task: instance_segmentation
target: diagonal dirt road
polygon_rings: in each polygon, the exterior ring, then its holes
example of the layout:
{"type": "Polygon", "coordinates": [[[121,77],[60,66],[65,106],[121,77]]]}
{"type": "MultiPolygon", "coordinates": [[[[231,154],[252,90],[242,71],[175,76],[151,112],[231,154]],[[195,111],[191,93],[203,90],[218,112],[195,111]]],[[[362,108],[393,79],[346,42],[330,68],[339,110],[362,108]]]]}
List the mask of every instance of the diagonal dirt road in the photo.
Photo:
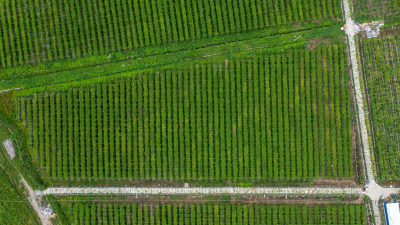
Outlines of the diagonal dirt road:
{"type": "Polygon", "coordinates": [[[40,208],[36,193],[29,185],[21,175],[20,175],[22,183],[23,183],[29,195],[28,199],[33,209],[35,210],[39,217],[42,225],[50,225],[52,224],[48,217],[46,217],[43,213],[42,209],[40,208]]]}

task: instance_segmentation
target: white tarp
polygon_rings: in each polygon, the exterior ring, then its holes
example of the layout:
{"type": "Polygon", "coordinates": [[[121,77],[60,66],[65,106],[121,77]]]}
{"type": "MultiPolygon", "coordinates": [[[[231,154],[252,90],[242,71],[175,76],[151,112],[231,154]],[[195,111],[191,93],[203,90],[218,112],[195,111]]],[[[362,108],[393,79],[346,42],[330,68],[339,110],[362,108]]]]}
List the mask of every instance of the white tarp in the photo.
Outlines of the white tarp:
{"type": "Polygon", "coordinates": [[[388,225],[400,225],[400,214],[399,203],[387,203],[386,206],[386,217],[388,221],[387,220],[388,225]]]}
{"type": "Polygon", "coordinates": [[[13,145],[11,139],[8,139],[4,141],[3,144],[11,159],[13,159],[15,157],[15,153],[13,145]]]}

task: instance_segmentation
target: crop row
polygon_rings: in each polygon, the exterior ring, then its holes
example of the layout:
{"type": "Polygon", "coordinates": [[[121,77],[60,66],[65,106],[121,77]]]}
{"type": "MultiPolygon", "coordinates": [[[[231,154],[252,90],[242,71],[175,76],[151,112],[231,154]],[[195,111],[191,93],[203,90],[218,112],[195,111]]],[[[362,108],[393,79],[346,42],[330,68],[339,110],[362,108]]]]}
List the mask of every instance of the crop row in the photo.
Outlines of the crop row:
{"type": "Polygon", "coordinates": [[[353,5],[355,13],[356,19],[367,20],[373,18],[381,18],[389,16],[393,14],[398,14],[400,11],[400,0],[353,0],[353,5]]]}
{"type": "Polygon", "coordinates": [[[400,162],[400,101],[400,84],[399,80],[400,74],[400,36],[394,36],[384,37],[377,39],[361,39],[361,46],[363,62],[363,70],[366,83],[374,137],[375,150],[376,158],[379,170],[379,175],[382,179],[387,180],[400,179],[400,168],[397,166],[400,162]]]}
{"type": "Polygon", "coordinates": [[[22,0],[0,1],[0,67],[4,67],[25,64],[35,64],[53,60],[63,60],[63,59],[130,49],[141,47],[161,45],[226,34],[266,28],[274,26],[303,23],[315,21],[340,19],[340,0],[271,0],[267,1],[221,0],[190,0],[186,1],[178,0],[167,0],[159,2],[155,0],[118,0],[114,1],[106,0],[78,0],[74,1],[58,0],[51,1],[37,0],[28,1],[22,0]]]}
{"type": "Polygon", "coordinates": [[[319,178],[353,178],[352,158],[353,154],[349,78],[345,70],[346,58],[343,45],[323,46],[313,50],[291,50],[284,54],[270,55],[248,59],[236,59],[224,64],[195,65],[181,70],[170,70],[152,74],[145,74],[131,79],[89,88],[70,89],[66,92],[38,93],[30,97],[19,97],[16,111],[17,117],[27,125],[31,133],[30,144],[34,150],[33,157],[50,178],[124,178],[147,179],[200,179],[233,180],[319,178]]]}
{"type": "Polygon", "coordinates": [[[175,224],[198,225],[202,224],[215,225],[236,224],[240,225],[291,224],[323,224],[327,225],[334,224],[339,224],[368,225],[365,205],[357,205],[353,204],[347,205],[342,204],[338,205],[277,205],[251,204],[253,205],[239,204],[185,204],[181,205],[171,204],[107,204],[85,203],[73,203],[65,206],[65,213],[72,224],[119,224],[123,225],[128,224],[175,224]]]}

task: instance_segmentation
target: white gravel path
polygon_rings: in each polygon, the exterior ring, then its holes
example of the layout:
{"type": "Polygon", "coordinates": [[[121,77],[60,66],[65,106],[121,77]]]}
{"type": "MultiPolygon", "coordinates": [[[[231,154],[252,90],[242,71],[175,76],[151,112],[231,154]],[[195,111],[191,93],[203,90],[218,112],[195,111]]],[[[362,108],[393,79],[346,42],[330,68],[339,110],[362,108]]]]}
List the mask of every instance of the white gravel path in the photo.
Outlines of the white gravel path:
{"type": "Polygon", "coordinates": [[[209,187],[211,188],[203,187],[180,188],[170,187],[157,188],[135,187],[90,187],[86,188],[72,187],[59,187],[57,188],[49,188],[43,191],[36,191],[36,195],[45,195],[49,194],[56,195],[83,194],[111,194],[134,195],[226,195],[258,195],[262,194],[269,195],[312,195],[316,194],[320,195],[351,194],[362,194],[361,188],[335,188],[301,187],[209,187]]]}
{"type": "Polygon", "coordinates": [[[351,17],[351,12],[348,0],[343,0],[343,4],[345,13],[346,23],[347,26],[346,33],[348,37],[349,45],[350,56],[354,86],[357,106],[359,123],[361,134],[362,147],[364,152],[365,160],[365,165],[367,172],[367,179],[371,181],[374,180],[373,171],[373,165],[371,160],[370,151],[368,140],[368,134],[365,119],[364,102],[363,93],[361,89],[358,64],[357,55],[357,51],[355,43],[354,36],[356,35],[355,24],[351,17]]]}
{"type": "Polygon", "coordinates": [[[351,11],[350,6],[348,0],[343,0],[343,4],[345,15],[346,24],[347,26],[346,33],[348,37],[350,55],[352,74],[354,85],[358,115],[358,120],[360,128],[362,146],[364,154],[364,163],[366,170],[366,176],[368,180],[367,187],[367,192],[364,193],[371,198],[372,202],[372,206],[376,224],[381,224],[380,212],[378,203],[380,195],[380,186],[376,184],[373,173],[372,167],[371,154],[368,141],[368,135],[365,120],[365,115],[363,97],[363,93],[361,89],[358,64],[357,57],[357,52],[354,38],[355,34],[355,24],[351,16],[351,11]]]}
{"type": "Polygon", "coordinates": [[[381,195],[387,197],[392,194],[399,193],[400,189],[390,188],[384,188],[380,186],[375,182],[374,175],[374,164],[372,163],[371,156],[372,152],[371,152],[368,140],[368,134],[365,119],[366,117],[364,109],[364,102],[363,92],[361,88],[359,70],[357,56],[357,51],[354,38],[358,29],[356,29],[355,24],[351,16],[351,11],[350,6],[348,0],[343,0],[343,5],[345,13],[346,24],[347,26],[346,33],[348,37],[350,56],[355,93],[358,113],[358,119],[360,128],[362,147],[364,154],[364,164],[366,169],[367,185],[367,191],[362,193],[370,197],[372,201],[372,205],[376,224],[381,224],[381,220],[379,206],[379,200],[381,195]]]}

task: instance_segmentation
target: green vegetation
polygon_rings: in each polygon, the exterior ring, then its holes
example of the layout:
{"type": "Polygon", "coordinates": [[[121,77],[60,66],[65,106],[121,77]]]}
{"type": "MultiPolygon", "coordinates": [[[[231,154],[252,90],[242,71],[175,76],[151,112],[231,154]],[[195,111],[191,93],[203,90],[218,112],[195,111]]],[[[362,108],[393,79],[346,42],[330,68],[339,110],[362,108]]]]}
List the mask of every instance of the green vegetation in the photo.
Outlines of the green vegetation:
{"type": "Polygon", "coordinates": [[[14,114],[14,102],[13,93],[11,92],[0,93],[0,113],[1,113],[10,118],[13,118],[14,114]]]}
{"type": "Polygon", "coordinates": [[[373,131],[375,155],[378,167],[378,174],[380,179],[384,181],[396,180],[400,180],[400,169],[398,165],[400,158],[400,98],[399,94],[400,88],[399,78],[400,64],[400,57],[399,53],[400,47],[400,35],[386,36],[376,39],[360,39],[360,45],[363,57],[363,72],[367,87],[367,91],[373,131]]]}
{"type": "Polygon", "coordinates": [[[28,200],[27,202],[23,187],[22,189],[19,175],[13,167],[14,165],[10,162],[9,157],[4,148],[2,142],[11,136],[7,128],[0,122],[0,201],[0,224],[10,224],[23,225],[40,224],[39,219],[36,214],[30,206],[28,200]]]}
{"type": "MultiPolygon", "coordinates": [[[[282,32],[274,35],[277,31],[273,29],[267,30],[256,31],[243,34],[236,34],[229,36],[229,41],[219,40],[208,44],[193,42],[190,46],[186,45],[169,46],[162,49],[163,50],[146,48],[147,53],[140,56],[133,54],[115,54],[117,59],[113,60],[107,58],[107,56],[95,56],[93,60],[86,58],[67,61],[69,62],[56,62],[50,65],[48,64],[23,68],[19,67],[5,68],[0,71],[1,76],[5,78],[0,81],[0,89],[24,88],[25,89],[35,87],[35,91],[42,90],[59,90],[61,86],[64,89],[74,86],[87,86],[88,83],[98,82],[125,77],[131,77],[136,74],[146,72],[159,70],[172,67],[177,68],[186,66],[202,59],[213,58],[228,58],[234,55],[244,55],[256,52],[281,52],[288,48],[292,48],[296,46],[303,46],[312,39],[317,38],[328,38],[340,35],[340,30],[336,29],[337,24],[329,26],[303,28],[299,30],[287,32],[282,32]]],[[[32,93],[32,89],[24,90],[24,92],[32,93]]]]}
{"type": "Polygon", "coordinates": [[[366,22],[372,20],[385,19],[389,19],[393,16],[400,14],[400,0],[353,0],[353,5],[355,17],[356,21],[362,22],[366,22]]]}
{"type": "Polygon", "coordinates": [[[0,139],[1,151],[3,147],[2,142],[7,139],[11,138],[15,150],[16,156],[10,163],[13,169],[17,170],[23,175],[26,180],[32,187],[36,189],[40,189],[44,187],[44,184],[40,178],[37,168],[33,165],[32,160],[28,151],[25,139],[26,132],[18,126],[13,118],[15,117],[14,105],[15,101],[11,92],[1,93],[0,98],[0,139]]]}
{"type": "Polygon", "coordinates": [[[189,1],[173,0],[167,0],[160,2],[153,0],[138,0],[130,1],[124,0],[112,1],[106,0],[100,1],[88,0],[64,1],[60,0],[48,1],[22,1],[0,1],[0,67],[7,67],[28,64],[36,64],[51,61],[58,61],[71,58],[77,58],[117,51],[124,51],[151,46],[157,46],[213,37],[228,34],[244,32],[272,27],[284,28],[313,22],[332,21],[341,19],[340,0],[315,0],[311,1],[303,0],[289,1],[277,0],[261,1],[193,0],[189,1]]]}
{"type": "Polygon", "coordinates": [[[364,225],[368,224],[367,211],[365,205],[361,204],[338,204],[316,205],[290,205],[276,204],[272,205],[256,203],[255,204],[237,203],[166,203],[134,203],[130,204],[126,203],[106,202],[69,202],[67,203],[61,203],[65,220],[62,224],[137,224],[149,225],[152,224],[208,224],[223,225],[227,224],[236,225],[295,224],[311,225],[318,224],[343,224],[364,225]]]}
{"type": "Polygon", "coordinates": [[[228,181],[295,181],[316,178],[354,178],[352,158],[352,128],[349,78],[345,69],[346,59],[344,45],[323,44],[313,50],[301,48],[289,50],[284,53],[261,56],[247,56],[219,62],[192,65],[184,69],[170,70],[138,75],[130,79],[83,88],[72,88],[64,92],[46,92],[18,98],[16,106],[16,116],[27,128],[30,135],[28,140],[32,155],[45,177],[54,182],[67,182],[76,178],[83,180],[93,178],[121,178],[155,180],[165,179],[199,181],[205,180],[228,181]]]}

